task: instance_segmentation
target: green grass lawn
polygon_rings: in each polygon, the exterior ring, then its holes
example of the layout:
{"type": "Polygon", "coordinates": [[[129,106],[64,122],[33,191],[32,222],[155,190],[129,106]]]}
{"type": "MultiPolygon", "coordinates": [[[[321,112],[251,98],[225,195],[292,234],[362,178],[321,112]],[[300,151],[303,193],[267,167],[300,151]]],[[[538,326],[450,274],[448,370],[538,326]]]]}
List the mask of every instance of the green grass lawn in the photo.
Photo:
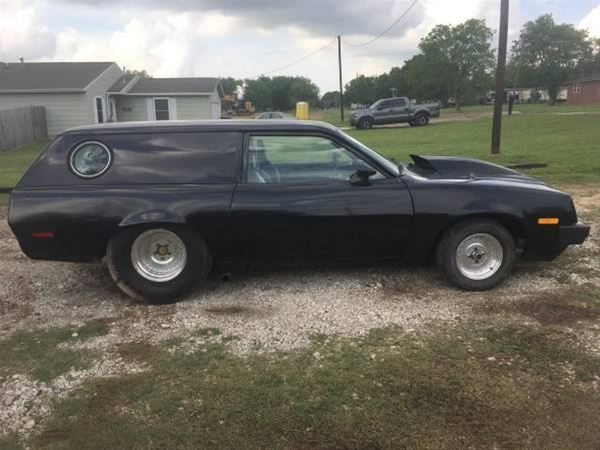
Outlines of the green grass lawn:
{"type": "MultiPolygon", "coordinates": [[[[43,141],[30,144],[16,149],[0,152],[0,187],[14,187],[26,169],[47,145],[48,141],[43,141]]],[[[7,204],[8,199],[8,195],[0,193],[0,206],[7,204]]]]}
{"type": "Polygon", "coordinates": [[[43,142],[38,142],[21,147],[17,149],[0,152],[0,187],[10,187],[14,186],[30,163],[39,155],[41,151],[49,142],[45,141],[43,142]]]}
{"type": "MultiPolygon", "coordinates": [[[[64,400],[58,400],[40,431],[19,445],[16,436],[0,437],[0,448],[24,447],[39,448],[267,448],[271,449],[332,448],[594,448],[600,437],[597,420],[600,409],[600,393],[594,387],[599,359],[578,345],[572,336],[549,327],[523,326],[493,326],[488,323],[470,324],[466,327],[431,326],[426,334],[404,334],[400,328],[380,329],[360,338],[315,337],[311,346],[300,351],[234,356],[224,344],[208,341],[190,353],[178,347],[186,338],[154,345],[142,342],[123,344],[118,349],[121,359],[145,364],[145,372],[117,377],[89,379],[64,400]]],[[[42,350],[50,355],[39,359],[39,367],[52,359],[65,360],[65,351],[50,349],[59,342],[71,339],[71,328],[39,332],[38,341],[44,341],[42,350]],[[46,336],[54,336],[50,343],[45,343],[46,336]]],[[[16,341],[38,354],[35,335],[28,333],[0,344],[0,360],[4,346],[11,355],[16,341]]],[[[93,323],[79,340],[107,332],[93,323]]],[[[587,309],[598,317],[598,299],[586,297],[587,309]]],[[[67,364],[83,364],[72,352],[66,355],[67,364]]],[[[8,365],[6,375],[22,369],[8,365]]],[[[574,291],[566,302],[579,302],[574,291]]],[[[54,362],[56,374],[63,372],[62,366],[54,362]]],[[[37,367],[21,362],[33,373],[37,367]]]]}
{"type": "Polygon", "coordinates": [[[546,112],[531,112],[504,117],[502,122],[501,155],[495,156],[490,155],[490,145],[492,121],[487,117],[472,120],[441,123],[433,123],[426,127],[377,128],[372,130],[350,131],[349,133],[366,145],[383,154],[401,161],[408,161],[411,153],[446,155],[458,155],[484,159],[503,164],[534,162],[548,163],[548,168],[527,171],[527,173],[550,182],[600,182],[600,114],[591,111],[586,114],[558,115],[546,108],[546,112]]]}
{"type": "MultiPolygon", "coordinates": [[[[504,116],[502,124],[501,151],[500,156],[491,156],[490,151],[492,106],[466,106],[459,112],[449,108],[442,109],[441,118],[465,118],[454,122],[433,123],[426,127],[377,128],[370,130],[350,130],[350,134],[378,152],[401,161],[409,161],[411,153],[465,156],[489,160],[501,164],[511,164],[527,162],[539,162],[548,164],[548,168],[529,170],[525,173],[544,179],[549,182],[600,182],[600,126],[600,105],[583,106],[571,105],[524,104],[515,106],[515,113],[512,117],[504,116]]],[[[326,110],[313,110],[311,118],[328,122],[338,126],[348,127],[347,117],[350,111],[346,111],[346,122],[341,122],[338,108],[326,110]]]]}
{"type": "MultiPolygon", "coordinates": [[[[485,116],[452,122],[435,123],[423,128],[412,128],[405,126],[398,128],[379,128],[361,131],[353,130],[349,133],[378,152],[401,161],[408,161],[411,153],[470,156],[505,164],[529,162],[540,162],[549,164],[547,168],[531,170],[526,172],[550,182],[600,182],[600,106],[576,106],[562,105],[553,107],[537,104],[524,104],[514,108],[520,113],[503,119],[501,155],[492,157],[489,152],[491,129],[491,117],[485,116]]],[[[39,142],[14,150],[0,152],[0,187],[13,187],[26,168],[48,143],[39,142]]],[[[326,121],[338,126],[348,126],[347,122],[340,122],[338,109],[312,111],[311,118],[326,121]]],[[[461,113],[448,109],[442,111],[442,117],[455,117],[460,114],[468,115],[492,111],[490,106],[464,107],[461,113]]],[[[6,195],[0,195],[0,204],[6,203],[6,195]]]]}

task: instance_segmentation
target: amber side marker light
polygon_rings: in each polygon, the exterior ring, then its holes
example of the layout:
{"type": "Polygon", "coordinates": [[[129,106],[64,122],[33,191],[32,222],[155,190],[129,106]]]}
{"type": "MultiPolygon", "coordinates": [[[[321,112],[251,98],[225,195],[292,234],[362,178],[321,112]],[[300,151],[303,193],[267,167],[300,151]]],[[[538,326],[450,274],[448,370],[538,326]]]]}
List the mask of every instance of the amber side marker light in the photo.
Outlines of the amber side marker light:
{"type": "Polygon", "coordinates": [[[50,231],[46,232],[33,232],[32,235],[33,238],[54,238],[54,232],[50,231]]]}
{"type": "Polygon", "coordinates": [[[559,218],[556,218],[546,217],[544,218],[538,218],[538,219],[537,223],[540,225],[555,225],[559,224],[559,218]]]}

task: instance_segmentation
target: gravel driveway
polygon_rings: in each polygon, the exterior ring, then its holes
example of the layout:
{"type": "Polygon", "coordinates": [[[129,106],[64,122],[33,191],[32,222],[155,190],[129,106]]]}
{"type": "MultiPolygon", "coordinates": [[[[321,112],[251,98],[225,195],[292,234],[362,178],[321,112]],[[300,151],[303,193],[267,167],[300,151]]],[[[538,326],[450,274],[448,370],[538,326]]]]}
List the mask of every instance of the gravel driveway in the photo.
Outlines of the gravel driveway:
{"type": "Polygon", "coordinates": [[[115,287],[103,264],[95,265],[32,261],[22,254],[6,222],[6,208],[0,209],[0,303],[0,338],[17,330],[59,326],[99,319],[110,320],[112,334],[97,340],[96,345],[109,346],[118,342],[143,341],[155,342],[200,328],[218,328],[224,336],[236,336],[234,351],[290,349],[306,345],[311,335],[324,334],[358,335],[378,327],[395,324],[407,329],[423,328],[432,319],[453,322],[468,320],[476,309],[491,302],[515,302],[520,298],[588,283],[599,285],[600,262],[597,256],[598,241],[595,235],[599,220],[600,194],[595,186],[571,187],[579,212],[588,222],[595,221],[591,237],[584,246],[569,249],[559,260],[548,263],[519,263],[508,281],[498,289],[482,293],[470,293],[451,288],[433,267],[376,266],[290,270],[265,270],[239,274],[227,282],[216,279],[187,300],[174,305],[150,306],[134,303],[115,287]]]}
{"type": "Polygon", "coordinates": [[[239,274],[230,281],[210,280],[207,286],[188,299],[175,305],[151,306],[134,303],[116,288],[102,263],[93,265],[32,261],[22,254],[6,222],[6,207],[0,210],[0,340],[20,330],[82,324],[93,319],[102,319],[110,324],[110,334],[69,345],[102,350],[103,357],[90,369],[70,372],[47,384],[19,374],[0,382],[0,434],[13,431],[25,436],[37,426],[31,417],[45,417],[54,399],[63,398],[86,379],[135,372],[145,368],[121,359],[115,349],[119,345],[134,342],[157,342],[174,337],[182,337],[184,345],[192,349],[209,339],[235,338],[228,344],[233,352],[286,350],[306,346],[315,334],[354,336],[388,325],[400,325],[404,332],[426,332],[431,322],[462,326],[476,320],[505,323],[511,321],[548,321],[575,331],[590,351],[600,354],[600,325],[595,321],[578,321],[577,311],[561,309],[561,297],[582,286],[600,287],[600,244],[596,234],[600,221],[600,191],[597,186],[588,185],[566,189],[573,193],[580,215],[593,225],[591,238],[582,246],[570,249],[556,261],[548,263],[519,263],[507,282],[498,289],[482,293],[466,292],[450,287],[435,269],[426,267],[368,266],[361,267],[276,270],[265,270],[239,274]],[[198,338],[198,329],[219,329],[218,333],[198,338]],[[553,297],[558,298],[557,307],[537,301],[553,297]]]}

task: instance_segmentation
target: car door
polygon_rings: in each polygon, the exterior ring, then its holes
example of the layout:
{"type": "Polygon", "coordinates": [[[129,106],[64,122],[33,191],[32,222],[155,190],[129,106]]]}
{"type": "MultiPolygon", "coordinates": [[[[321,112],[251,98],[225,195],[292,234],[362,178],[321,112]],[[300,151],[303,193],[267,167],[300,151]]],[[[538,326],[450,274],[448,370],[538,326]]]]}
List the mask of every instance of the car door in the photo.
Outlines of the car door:
{"type": "Polygon", "coordinates": [[[413,209],[410,195],[402,180],[388,176],[352,149],[325,135],[252,133],[246,136],[244,177],[234,193],[230,213],[231,221],[237,228],[235,245],[238,253],[252,258],[277,257],[306,258],[328,256],[351,257],[400,257],[409,240],[413,209]],[[364,182],[356,183],[358,170],[371,171],[372,175],[364,182]]]}
{"type": "Polygon", "coordinates": [[[392,118],[394,123],[407,122],[409,119],[410,114],[410,110],[409,106],[404,98],[397,98],[392,100],[392,118]]]}
{"type": "Polygon", "coordinates": [[[393,119],[393,115],[392,100],[383,100],[378,103],[375,107],[373,111],[374,123],[377,124],[381,124],[390,123],[393,119]]]}

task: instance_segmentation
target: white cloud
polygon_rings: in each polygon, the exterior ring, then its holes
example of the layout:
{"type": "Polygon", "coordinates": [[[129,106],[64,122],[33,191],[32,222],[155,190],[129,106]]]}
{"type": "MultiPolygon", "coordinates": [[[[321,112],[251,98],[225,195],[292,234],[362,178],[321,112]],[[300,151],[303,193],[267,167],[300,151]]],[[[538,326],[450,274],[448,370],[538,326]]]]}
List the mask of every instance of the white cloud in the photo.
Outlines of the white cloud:
{"type": "Polygon", "coordinates": [[[213,17],[214,22],[208,26],[206,18],[196,17],[196,13],[152,11],[135,15],[119,29],[108,34],[89,34],[70,28],[59,32],[57,50],[53,58],[58,61],[103,60],[115,61],[126,67],[146,70],[153,75],[159,77],[192,76],[200,74],[194,73],[194,61],[206,51],[208,36],[222,33],[223,26],[232,22],[213,17]]]}
{"type": "Polygon", "coordinates": [[[600,38],[600,5],[591,10],[579,23],[577,27],[587,29],[590,35],[597,38],[600,38]]]}
{"type": "Polygon", "coordinates": [[[42,22],[35,7],[36,3],[23,0],[16,0],[6,1],[0,0],[0,58],[10,61],[14,61],[23,56],[26,60],[52,56],[55,50],[56,44],[55,36],[50,33],[42,22]]]}
{"type": "MultiPolygon", "coordinates": [[[[411,4],[413,0],[370,0],[367,12],[364,0],[299,0],[295,1],[265,0],[224,1],[216,0],[71,0],[0,0],[0,60],[16,60],[20,55],[29,60],[77,61],[109,60],[132,69],[145,69],[155,77],[178,76],[220,76],[249,77],[285,65],[328,43],[337,33],[341,33],[343,42],[358,43],[369,40],[391,23],[411,4]]],[[[344,82],[359,74],[374,75],[400,65],[417,51],[419,41],[438,23],[455,24],[471,18],[485,18],[488,26],[495,30],[498,26],[499,2],[487,0],[422,0],[390,32],[370,45],[362,47],[343,46],[344,82]]],[[[284,75],[303,75],[312,79],[324,90],[337,89],[337,51],[335,43],[298,65],[273,73],[284,75]]],[[[515,38],[525,18],[520,11],[522,0],[510,4],[509,41],[515,38]]],[[[581,22],[598,27],[599,6],[581,22]]]]}

